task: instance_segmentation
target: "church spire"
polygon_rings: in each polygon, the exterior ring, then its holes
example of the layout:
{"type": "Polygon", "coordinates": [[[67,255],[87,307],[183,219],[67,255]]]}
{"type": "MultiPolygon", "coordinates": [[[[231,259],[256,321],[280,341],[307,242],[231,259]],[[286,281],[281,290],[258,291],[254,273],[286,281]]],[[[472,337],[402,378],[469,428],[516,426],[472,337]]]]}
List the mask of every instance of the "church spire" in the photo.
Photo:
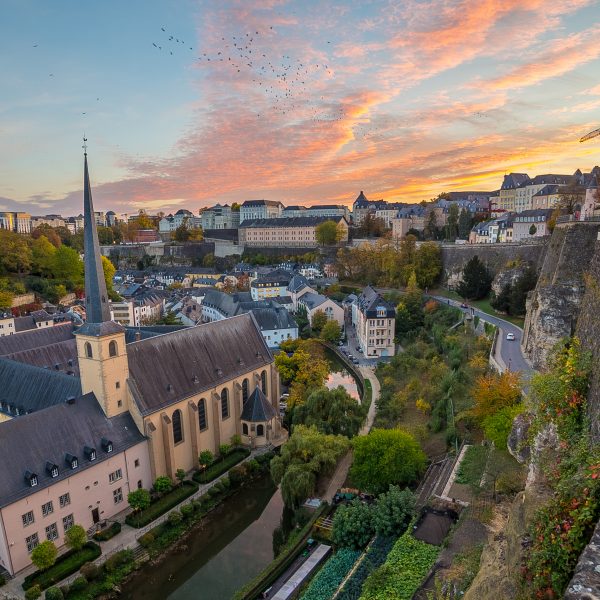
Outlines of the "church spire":
{"type": "Polygon", "coordinates": [[[87,140],[84,136],[84,256],[86,311],[86,323],[99,323],[110,321],[110,311],[107,291],[102,264],[94,213],[87,161],[87,140]]]}

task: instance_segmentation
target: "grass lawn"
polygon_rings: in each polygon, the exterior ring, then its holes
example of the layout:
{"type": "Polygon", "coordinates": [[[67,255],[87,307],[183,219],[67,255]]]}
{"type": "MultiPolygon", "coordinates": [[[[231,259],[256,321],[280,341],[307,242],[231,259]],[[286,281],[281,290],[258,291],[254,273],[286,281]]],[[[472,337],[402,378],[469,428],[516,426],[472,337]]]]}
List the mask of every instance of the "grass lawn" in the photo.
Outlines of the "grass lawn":
{"type": "Polygon", "coordinates": [[[488,449],[481,445],[473,445],[466,450],[456,475],[456,483],[469,485],[473,488],[478,488],[486,465],[488,449]]]}
{"type": "MultiPolygon", "coordinates": [[[[489,298],[475,301],[468,301],[467,304],[485,313],[505,320],[521,328],[524,326],[524,318],[511,316],[499,313],[491,306],[489,298]]],[[[445,289],[438,289],[430,292],[431,294],[446,297],[454,300],[463,301],[460,295],[454,291],[449,291],[445,289]]]]}

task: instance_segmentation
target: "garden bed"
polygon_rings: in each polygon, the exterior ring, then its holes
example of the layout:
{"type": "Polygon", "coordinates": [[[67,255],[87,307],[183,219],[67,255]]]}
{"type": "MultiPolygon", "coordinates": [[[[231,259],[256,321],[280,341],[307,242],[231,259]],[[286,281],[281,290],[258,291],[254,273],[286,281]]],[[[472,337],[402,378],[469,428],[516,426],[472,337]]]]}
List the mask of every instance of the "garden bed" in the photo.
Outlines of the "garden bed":
{"type": "Polygon", "coordinates": [[[132,513],[126,516],[126,523],[131,526],[137,528],[144,527],[193,494],[198,490],[198,486],[195,482],[184,481],[181,486],[176,487],[170,492],[157,499],[147,508],[137,513],[132,513]]]}
{"type": "Polygon", "coordinates": [[[250,455],[250,451],[246,449],[237,449],[234,450],[224,457],[220,457],[214,460],[212,464],[203,471],[196,472],[193,476],[193,480],[201,484],[209,483],[224,473],[250,455]]]}
{"type": "Polygon", "coordinates": [[[99,541],[107,541],[116,535],[121,532],[121,523],[115,522],[108,527],[96,532],[93,536],[94,540],[99,541]]]}
{"type": "Polygon", "coordinates": [[[354,550],[346,548],[342,548],[335,553],[324,565],[313,578],[305,592],[301,595],[301,600],[329,600],[336,591],[343,580],[350,571],[361,554],[361,550],[354,550]]]}
{"type": "Polygon", "coordinates": [[[58,557],[54,565],[45,571],[37,571],[25,577],[22,587],[27,590],[37,584],[42,590],[47,588],[52,585],[61,581],[79,570],[84,563],[97,559],[102,553],[100,546],[92,542],[88,542],[79,550],[71,550],[58,557]]]}

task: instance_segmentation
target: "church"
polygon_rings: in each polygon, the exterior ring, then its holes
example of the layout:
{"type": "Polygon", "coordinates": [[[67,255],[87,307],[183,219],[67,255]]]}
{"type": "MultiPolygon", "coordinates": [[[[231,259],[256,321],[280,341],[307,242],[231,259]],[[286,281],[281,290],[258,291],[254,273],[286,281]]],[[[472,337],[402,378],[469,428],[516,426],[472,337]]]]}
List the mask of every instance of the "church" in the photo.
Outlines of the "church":
{"type": "Polygon", "coordinates": [[[172,327],[126,328],[110,320],[109,302],[97,236],[86,152],[84,156],[84,244],[86,323],[78,328],[69,323],[0,338],[0,445],[4,455],[0,470],[0,571],[13,575],[29,565],[32,548],[48,538],[61,547],[65,532],[75,523],[92,532],[96,523],[110,519],[127,509],[127,493],[138,488],[150,488],[157,476],[165,475],[174,480],[177,469],[194,470],[203,449],[217,454],[219,445],[228,443],[235,434],[248,448],[280,443],[286,435],[279,418],[279,379],[272,355],[251,313],[194,327],[172,327]]]}

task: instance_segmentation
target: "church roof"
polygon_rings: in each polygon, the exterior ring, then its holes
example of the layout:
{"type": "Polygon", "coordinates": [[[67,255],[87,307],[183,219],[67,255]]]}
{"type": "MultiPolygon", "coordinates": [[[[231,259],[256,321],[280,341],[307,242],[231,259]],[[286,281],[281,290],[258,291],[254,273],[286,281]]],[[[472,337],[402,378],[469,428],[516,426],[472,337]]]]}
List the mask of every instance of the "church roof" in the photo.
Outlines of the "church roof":
{"type": "Polygon", "coordinates": [[[127,345],[130,376],[133,381],[133,395],[142,415],[148,415],[188,397],[222,384],[238,376],[271,363],[273,357],[251,313],[230,318],[139,341],[127,345]]]}
{"type": "Polygon", "coordinates": [[[269,421],[276,416],[275,410],[262,391],[259,387],[257,387],[244,404],[241,416],[241,420],[251,422],[264,422],[269,421]]]}
{"type": "Polygon", "coordinates": [[[76,399],[70,403],[63,402],[32,414],[0,423],[0,439],[2,443],[3,466],[0,470],[0,508],[58,482],[69,478],[75,472],[81,471],[107,459],[141,442],[145,439],[139,432],[130,414],[126,412],[111,418],[106,417],[92,392],[76,399]],[[38,486],[32,487],[25,478],[27,473],[37,476],[38,486]],[[85,447],[96,450],[96,459],[91,462],[84,452],[85,447]],[[73,470],[67,462],[67,454],[77,458],[78,466],[73,470]],[[48,471],[48,465],[58,467],[58,476],[53,478],[48,471]],[[107,452],[103,439],[112,443],[112,452],[107,452]]]}
{"type": "Polygon", "coordinates": [[[79,376],[79,369],[76,342],[75,336],[66,340],[49,345],[36,347],[27,349],[17,352],[6,354],[5,358],[10,359],[14,361],[73,375],[79,376]]]}
{"type": "Polygon", "coordinates": [[[46,328],[37,329],[20,333],[16,335],[0,337],[0,356],[5,356],[10,354],[52,345],[54,344],[73,339],[73,325],[70,321],[65,323],[46,328]]]}

